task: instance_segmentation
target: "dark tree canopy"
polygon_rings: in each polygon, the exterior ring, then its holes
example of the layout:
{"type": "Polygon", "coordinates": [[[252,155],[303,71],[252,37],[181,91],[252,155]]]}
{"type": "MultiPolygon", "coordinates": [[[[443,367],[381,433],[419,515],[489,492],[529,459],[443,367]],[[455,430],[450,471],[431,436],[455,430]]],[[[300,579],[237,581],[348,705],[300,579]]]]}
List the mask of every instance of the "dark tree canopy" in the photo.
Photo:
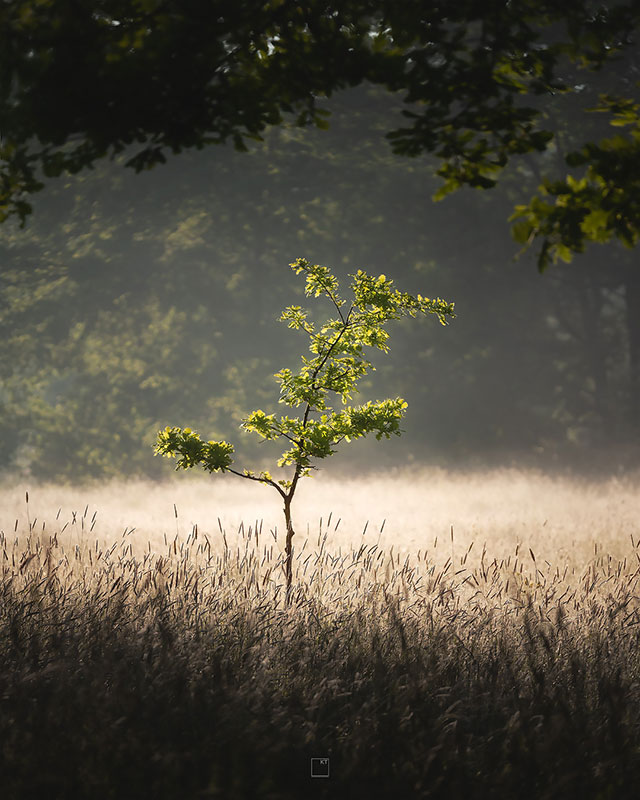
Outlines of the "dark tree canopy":
{"type": "Polygon", "coordinates": [[[165,161],[167,153],[230,141],[239,149],[290,113],[299,125],[328,123],[318,102],[339,89],[369,81],[403,94],[407,126],[387,133],[396,152],[407,155],[435,152],[441,161],[444,194],[463,184],[489,188],[511,155],[545,149],[554,134],[540,124],[540,114],[525,97],[567,91],[561,66],[569,62],[596,69],[627,44],[638,19],[638,0],[607,5],[581,0],[542,2],[535,0],[466,0],[444,4],[390,0],[343,0],[337,3],[248,0],[100,0],[78,3],[67,0],[8,0],[0,5],[0,219],[16,214],[23,220],[30,212],[29,195],[41,188],[43,178],[81,170],[133,146],[127,164],[139,171],[165,161]]]}

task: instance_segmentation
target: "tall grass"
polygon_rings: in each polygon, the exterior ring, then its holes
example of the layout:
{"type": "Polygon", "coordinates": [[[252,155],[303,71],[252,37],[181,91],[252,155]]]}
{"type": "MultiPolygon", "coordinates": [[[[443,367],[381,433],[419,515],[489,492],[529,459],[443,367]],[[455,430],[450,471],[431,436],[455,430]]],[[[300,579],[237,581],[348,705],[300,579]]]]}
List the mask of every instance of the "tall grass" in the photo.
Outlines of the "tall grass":
{"type": "MultiPolygon", "coordinates": [[[[0,542],[0,770],[3,796],[10,798],[343,798],[632,798],[640,784],[640,537],[635,485],[553,485],[540,476],[511,475],[462,477],[431,476],[452,504],[447,526],[425,484],[417,502],[424,512],[403,535],[391,518],[360,528],[360,520],[338,518],[341,496],[335,485],[326,491],[337,507],[295,542],[293,603],[285,607],[282,535],[267,523],[229,525],[214,503],[201,524],[185,520],[164,487],[165,521],[152,533],[100,522],[100,510],[85,501],[69,512],[46,506],[57,490],[32,491],[29,499],[17,488],[5,491],[0,542]],[[310,778],[310,758],[330,757],[331,778],[310,778]],[[535,496],[543,486],[548,496],[525,502],[527,479],[535,496]],[[571,506],[581,528],[569,526],[571,506]],[[564,505],[552,496],[563,491],[564,505]]],[[[381,486],[369,483],[369,490],[343,486],[341,490],[379,498],[381,486]]],[[[366,511],[380,511],[372,498],[366,511]]]]}

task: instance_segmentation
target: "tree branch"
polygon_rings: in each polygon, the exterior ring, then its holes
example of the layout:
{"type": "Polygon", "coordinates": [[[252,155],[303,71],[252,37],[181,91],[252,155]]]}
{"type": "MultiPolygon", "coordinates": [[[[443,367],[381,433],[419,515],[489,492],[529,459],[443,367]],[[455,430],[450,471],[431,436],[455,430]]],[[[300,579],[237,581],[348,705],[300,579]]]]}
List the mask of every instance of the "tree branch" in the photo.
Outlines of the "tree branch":
{"type": "Polygon", "coordinates": [[[229,467],[225,467],[225,471],[231,472],[239,477],[270,485],[278,491],[285,500],[287,496],[283,489],[274,481],[270,479],[264,478],[260,478],[256,476],[246,474],[238,471],[229,467]]]}

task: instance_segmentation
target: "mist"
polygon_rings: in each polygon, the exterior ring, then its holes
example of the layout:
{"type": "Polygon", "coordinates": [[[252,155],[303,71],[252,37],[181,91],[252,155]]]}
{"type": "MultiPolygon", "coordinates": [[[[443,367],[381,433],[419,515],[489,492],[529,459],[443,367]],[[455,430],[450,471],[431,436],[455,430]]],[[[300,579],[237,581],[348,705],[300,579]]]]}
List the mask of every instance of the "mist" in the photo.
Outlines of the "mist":
{"type": "MultiPolygon", "coordinates": [[[[327,551],[335,554],[356,551],[363,545],[413,558],[419,553],[440,565],[450,557],[458,566],[471,544],[474,551],[468,564],[477,562],[484,548],[488,560],[507,558],[518,547],[561,570],[569,566],[579,576],[598,554],[621,560],[631,553],[640,535],[640,473],[602,481],[547,476],[541,471],[506,469],[461,472],[437,469],[416,471],[392,470],[370,475],[366,480],[357,477],[338,480],[326,474],[302,481],[294,502],[294,555],[298,562],[324,539],[327,551]]],[[[172,542],[183,543],[198,530],[218,553],[225,543],[233,549],[257,531],[264,540],[283,550],[285,529],[280,498],[271,487],[250,484],[231,475],[160,482],[143,481],[113,482],[94,487],[18,484],[0,490],[0,529],[4,534],[34,532],[47,544],[55,533],[60,544],[72,550],[75,545],[89,549],[97,542],[103,550],[126,540],[137,554],[165,552],[172,542]]]]}
{"type": "Polygon", "coordinates": [[[400,440],[344,444],[333,468],[346,475],[406,466],[459,468],[529,467],[582,474],[620,475],[637,464],[636,410],[632,408],[628,334],[623,307],[626,275],[632,267],[629,253],[613,244],[594,248],[573,262],[539,275],[533,251],[521,255],[506,222],[513,204],[534,190],[525,159],[513,162],[494,191],[463,190],[435,205],[430,197],[438,187],[433,161],[393,157],[379,131],[398,117],[395,97],[364,87],[337,95],[330,103],[331,130],[273,129],[246,154],[222,146],[179,155],[159,169],[137,175],[121,167],[125,156],[49,185],[38,197],[37,211],[24,230],[7,222],[2,243],[3,347],[2,430],[5,477],[87,484],[126,476],[164,480],[171,476],[171,465],[152,455],[156,432],[167,425],[191,426],[205,437],[233,442],[243,468],[270,468],[278,454],[238,430],[239,421],[255,407],[277,412],[278,387],[272,375],[284,366],[295,368],[307,345],[276,319],[287,304],[305,305],[318,320],[331,310],[301,293],[302,286],[287,266],[299,255],[332,268],[348,291],[348,274],[360,269],[394,278],[399,289],[455,302],[457,317],[444,329],[432,320],[408,320],[391,327],[390,354],[375,357],[376,372],[362,383],[357,401],[402,395],[409,405],[400,440]]]}

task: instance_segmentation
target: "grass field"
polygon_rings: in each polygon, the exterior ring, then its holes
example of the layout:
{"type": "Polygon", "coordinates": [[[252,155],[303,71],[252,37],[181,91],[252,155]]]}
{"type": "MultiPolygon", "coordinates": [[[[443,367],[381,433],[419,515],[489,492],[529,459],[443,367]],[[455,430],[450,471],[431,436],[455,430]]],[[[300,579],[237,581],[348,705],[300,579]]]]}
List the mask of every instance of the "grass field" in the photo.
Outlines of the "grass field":
{"type": "Polygon", "coordinates": [[[3,798],[350,798],[633,798],[640,784],[640,476],[585,482],[506,470],[465,474],[430,471],[337,481],[321,477],[303,484],[294,512],[294,590],[291,604],[284,603],[282,519],[276,492],[226,476],[156,485],[137,482],[91,489],[13,485],[0,490],[0,770],[3,798]],[[330,758],[330,778],[311,778],[310,758],[330,758]]]}

